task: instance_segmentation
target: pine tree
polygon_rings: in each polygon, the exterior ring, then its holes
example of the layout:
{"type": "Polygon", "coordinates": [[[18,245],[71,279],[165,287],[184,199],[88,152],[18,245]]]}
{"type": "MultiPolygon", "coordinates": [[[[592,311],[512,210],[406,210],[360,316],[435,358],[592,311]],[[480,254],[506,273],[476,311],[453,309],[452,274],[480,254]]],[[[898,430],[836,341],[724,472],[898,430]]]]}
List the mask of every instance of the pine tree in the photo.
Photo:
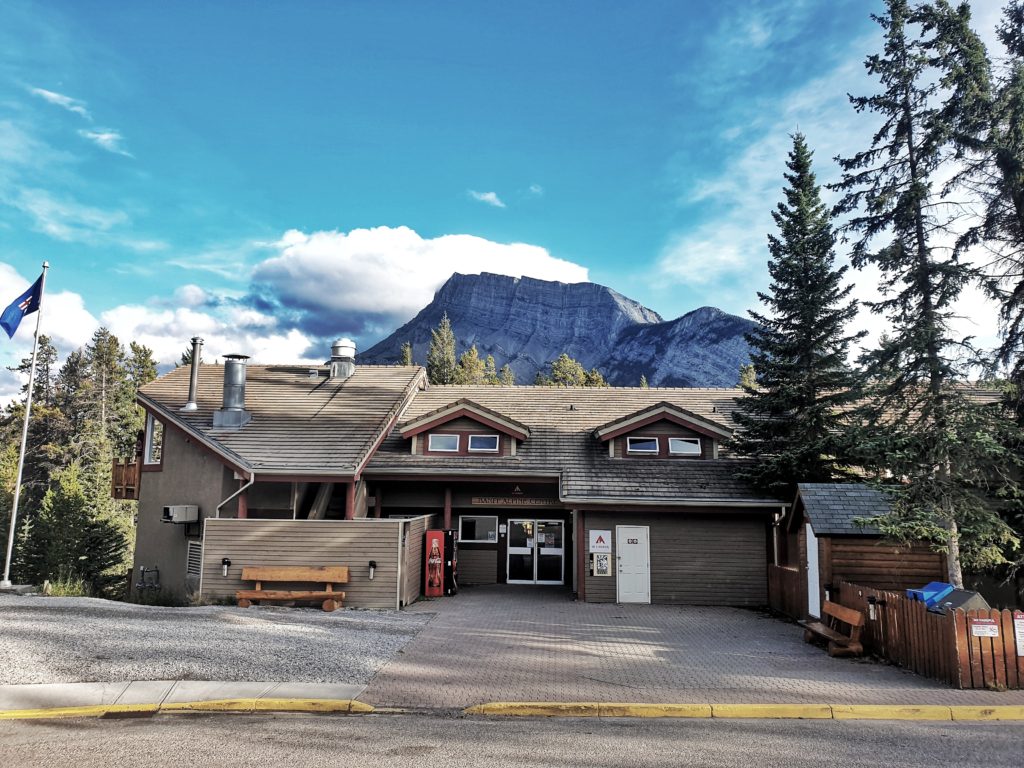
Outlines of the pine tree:
{"type": "Polygon", "coordinates": [[[753,485],[788,500],[794,495],[796,482],[828,482],[846,475],[837,436],[843,429],[841,412],[854,396],[855,377],[847,362],[850,344],[860,336],[846,334],[846,328],[857,312],[857,302],[848,298],[853,285],[843,285],[846,267],[836,268],[833,248],[836,237],[812,169],[812,153],[802,135],[796,134],[787,164],[785,198],[772,213],[779,234],[768,234],[770,257],[768,268],[772,281],[768,292],[758,294],[768,313],[749,312],[759,326],[745,337],[752,348],[752,363],[740,368],[740,379],[746,395],[739,400],[740,409],[734,416],[740,428],[732,446],[737,453],[758,459],[742,476],[753,485]]]}
{"type": "Polygon", "coordinates": [[[500,370],[498,375],[500,384],[503,386],[515,386],[515,375],[510,366],[506,363],[500,370]]]}
{"type": "Polygon", "coordinates": [[[498,374],[494,357],[489,354],[484,361],[484,374],[483,379],[485,384],[490,385],[498,385],[500,381],[498,374]]]}
{"type": "Polygon", "coordinates": [[[550,364],[549,372],[538,371],[535,380],[535,385],[552,386],[607,387],[608,385],[603,376],[597,369],[586,370],[580,362],[572,358],[567,353],[563,353],[550,364]]]}
{"type": "Polygon", "coordinates": [[[414,365],[413,358],[413,350],[411,342],[407,341],[401,345],[401,352],[400,365],[405,366],[410,366],[414,365]]]}
{"type": "Polygon", "coordinates": [[[850,98],[857,111],[870,111],[883,119],[870,148],[840,162],[845,174],[836,188],[845,193],[836,210],[853,214],[846,229],[855,236],[851,259],[858,268],[871,264],[881,271],[883,298],[869,306],[890,320],[889,340],[862,358],[869,378],[868,398],[856,414],[861,425],[857,440],[863,466],[899,480],[893,514],[877,521],[886,533],[899,537],[926,536],[937,539],[947,555],[950,582],[962,586],[962,564],[975,568],[1002,563],[1004,548],[1016,546],[1017,539],[990,502],[990,494],[1009,492],[1012,454],[995,436],[1008,428],[1000,412],[976,404],[959,384],[967,377],[960,355],[970,344],[951,330],[952,304],[976,275],[969,265],[934,244],[938,234],[951,233],[955,212],[944,206],[935,181],[953,152],[953,139],[940,102],[941,77],[933,67],[938,43],[926,9],[910,10],[906,0],[887,0],[887,14],[874,17],[885,33],[884,52],[867,57],[867,70],[883,85],[880,94],[850,98]],[[878,249],[874,242],[883,236],[888,242],[878,249]]]}
{"type": "Polygon", "coordinates": [[[750,391],[755,389],[757,385],[757,376],[755,366],[751,363],[740,366],[739,373],[739,386],[749,393],[750,391]]]}
{"type": "Polygon", "coordinates": [[[456,368],[456,342],[447,313],[444,313],[437,329],[431,330],[431,340],[427,356],[427,370],[428,380],[433,384],[451,384],[455,382],[456,368]]]}
{"type": "Polygon", "coordinates": [[[478,385],[484,383],[485,371],[485,363],[480,359],[475,345],[473,345],[460,356],[458,364],[455,371],[454,383],[465,385],[478,385]]]}
{"type": "Polygon", "coordinates": [[[640,388],[647,389],[649,388],[648,380],[645,374],[641,374],[639,385],[640,388]]]}

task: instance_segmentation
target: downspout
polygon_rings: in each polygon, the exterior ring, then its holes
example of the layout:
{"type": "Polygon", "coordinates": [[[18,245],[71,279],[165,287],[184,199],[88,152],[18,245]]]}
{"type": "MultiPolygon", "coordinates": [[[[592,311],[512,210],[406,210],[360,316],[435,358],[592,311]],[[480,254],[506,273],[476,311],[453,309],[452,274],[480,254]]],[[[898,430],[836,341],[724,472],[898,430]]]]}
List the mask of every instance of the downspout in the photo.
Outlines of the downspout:
{"type": "Polygon", "coordinates": [[[238,497],[249,489],[256,481],[256,473],[252,471],[249,481],[232,494],[223,500],[216,508],[215,518],[220,518],[220,512],[223,507],[230,502],[238,497]]]}

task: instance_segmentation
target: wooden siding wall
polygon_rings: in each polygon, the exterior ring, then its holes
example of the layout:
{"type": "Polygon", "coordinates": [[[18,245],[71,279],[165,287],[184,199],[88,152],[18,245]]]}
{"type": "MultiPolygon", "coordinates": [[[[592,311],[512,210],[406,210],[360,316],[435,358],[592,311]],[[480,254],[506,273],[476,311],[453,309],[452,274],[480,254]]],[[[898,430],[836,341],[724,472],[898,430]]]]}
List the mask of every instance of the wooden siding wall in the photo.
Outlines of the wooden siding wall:
{"type": "Polygon", "coordinates": [[[615,524],[650,526],[651,596],[653,603],[665,604],[751,606],[767,606],[767,522],[764,518],[735,514],[708,516],[669,514],[637,514],[586,512],[584,549],[589,541],[589,530],[611,530],[613,553],[612,577],[590,576],[589,555],[586,556],[585,597],[588,602],[616,602],[615,524]]]}
{"type": "Polygon", "coordinates": [[[233,598],[237,590],[252,587],[240,579],[243,566],[298,566],[347,565],[350,569],[350,583],[344,586],[346,606],[368,608],[397,608],[399,599],[398,564],[401,528],[410,521],[368,519],[348,521],[340,520],[309,520],[207,519],[205,525],[201,594],[208,599],[233,598]],[[232,561],[226,578],[221,575],[221,560],[226,557],[232,561]],[[368,562],[376,560],[377,566],[373,582],[368,579],[368,562]]]}
{"type": "Polygon", "coordinates": [[[422,595],[422,577],[424,566],[424,542],[426,530],[437,527],[440,523],[440,515],[429,515],[400,521],[403,525],[402,537],[403,541],[402,589],[400,597],[400,606],[406,606],[419,599],[422,595]]]}
{"type": "Polygon", "coordinates": [[[467,549],[471,545],[460,546],[458,563],[460,584],[474,585],[497,584],[498,558],[498,553],[495,547],[487,549],[467,549]]]}
{"type": "Polygon", "coordinates": [[[928,545],[923,543],[914,543],[908,546],[901,546],[872,537],[821,537],[819,541],[820,551],[819,559],[823,583],[836,583],[841,580],[868,587],[886,590],[896,590],[921,587],[932,581],[947,581],[947,571],[944,555],[932,551],[928,545]]]}

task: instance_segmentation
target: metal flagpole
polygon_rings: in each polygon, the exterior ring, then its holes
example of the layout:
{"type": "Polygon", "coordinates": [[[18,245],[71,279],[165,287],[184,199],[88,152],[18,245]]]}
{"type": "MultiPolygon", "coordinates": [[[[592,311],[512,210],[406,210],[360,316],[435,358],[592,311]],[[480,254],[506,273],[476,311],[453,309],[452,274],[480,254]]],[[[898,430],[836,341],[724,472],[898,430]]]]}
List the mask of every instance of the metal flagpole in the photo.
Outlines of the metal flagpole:
{"type": "Polygon", "coordinates": [[[43,270],[40,285],[39,307],[37,311],[37,325],[35,330],[28,388],[20,451],[13,502],[3,578],[0,582],[0,589],[11,588],[10,573],[22,477],[30,418],[38,344],[46,276],[49,265],[45,260],[42,265],[43,270]]]}

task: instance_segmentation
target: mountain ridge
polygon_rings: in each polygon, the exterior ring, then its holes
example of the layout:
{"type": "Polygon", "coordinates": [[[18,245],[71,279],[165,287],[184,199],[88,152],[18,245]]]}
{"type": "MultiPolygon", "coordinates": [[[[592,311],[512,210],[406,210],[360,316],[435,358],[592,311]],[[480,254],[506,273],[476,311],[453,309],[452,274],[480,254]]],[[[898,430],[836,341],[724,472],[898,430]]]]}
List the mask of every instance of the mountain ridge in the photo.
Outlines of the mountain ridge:
{"type": "Polygon", "coordinates": [[[400,359],[402,343],[412,342],[414,361],[425,362],[432,329],[436,328],[446,311],[456,337],[458,354],[475,344],[481,358],[493,354],[498,368],[507,363],[515,373],[518,383],[532,383],[536,374],[563,352],[589,368],[597,368],[612,385],[636,385],[643,373],[651,386],[735,386],[740,365],[749,362],[749,348],[742,336],[754,327],[753,322],[707,305],[672,320],[665,321],[660,314],[608,287],[593,283],[564,283],[483,273],[478,275],[453,274],[437,291],[432,301],[407,323],[357,357],[364,363],[392,363],[400,359]]]}

